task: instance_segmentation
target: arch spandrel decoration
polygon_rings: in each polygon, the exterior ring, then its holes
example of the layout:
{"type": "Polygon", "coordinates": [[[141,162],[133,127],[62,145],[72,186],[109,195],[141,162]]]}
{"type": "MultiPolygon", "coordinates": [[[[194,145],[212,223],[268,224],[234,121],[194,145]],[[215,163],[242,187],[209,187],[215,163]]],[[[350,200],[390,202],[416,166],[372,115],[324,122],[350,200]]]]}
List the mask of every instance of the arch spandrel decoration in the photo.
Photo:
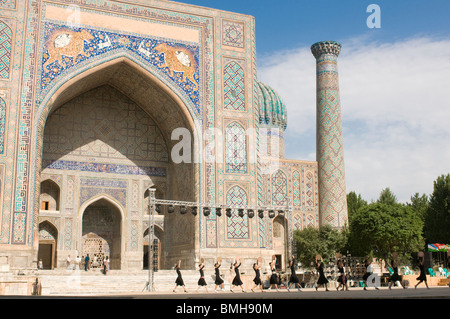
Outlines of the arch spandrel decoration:
{"type": "Polygon", "coordinates": [[[120,52],[126,52],[148,68],[148,70],[168,83],[182,95],[192,108],[196,117],[200,119],[202,97],[201,92],[201,67],[200,46],[196,44],[157,38],[142,37],[103,30],[84,27],[72,28],[54,23],[44,23],[43,38],[42,59],[40,63],[40,92],[38,100],[42,100],[52,89],[57,79],[73,72],[75,67],[79,68],[101,58],[116,55],[120,52]]]}

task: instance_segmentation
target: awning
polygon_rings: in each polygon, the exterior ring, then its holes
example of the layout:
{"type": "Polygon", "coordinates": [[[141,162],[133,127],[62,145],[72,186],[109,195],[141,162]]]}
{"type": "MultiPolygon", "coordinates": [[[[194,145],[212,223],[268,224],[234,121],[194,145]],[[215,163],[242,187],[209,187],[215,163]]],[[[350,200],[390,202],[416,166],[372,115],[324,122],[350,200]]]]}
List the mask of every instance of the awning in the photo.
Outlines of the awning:
{"type": "Polygon", "coordinates": [[[446,251],[450,250],[450,246],[446,244],[441,244],[435,243],[437,244],[428,244],[428,251],[435,252],[448,252],[446,251]]]}

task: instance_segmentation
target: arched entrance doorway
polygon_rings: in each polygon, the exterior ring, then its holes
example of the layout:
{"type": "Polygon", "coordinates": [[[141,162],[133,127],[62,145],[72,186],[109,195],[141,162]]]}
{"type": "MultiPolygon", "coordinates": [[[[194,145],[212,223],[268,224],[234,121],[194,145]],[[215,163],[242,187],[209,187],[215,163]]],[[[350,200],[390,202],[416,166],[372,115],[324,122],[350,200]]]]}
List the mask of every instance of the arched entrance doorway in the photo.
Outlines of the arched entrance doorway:
{"type": "Polygon", "coordinates": [[[102,267],[104,258],[107,256],[110,260],[110,269],[121,269],[121,238],[122,220],[120,211],[116,206],[106,199],[100,199],[90,205],[84,210],[82,221],[82,256],[90,255],[91,267],[102,267]]]}
{"type": "MultiPolygon", "coordinates": [[[[172,161],[170,149],[180,141],[172,139],[172,131],[181,127],[193,132],[195,126],[193,118],[183,101],[160,80],[134,61],[126,58],[119,58],[94,65],[86,71],[61,84],[58,89],[38,111],[42,124],[39,128],[39,137],[43,146],[41,160],[42,173],[62,180],[60,210],[65,212],[66,222],[70,218],[78,223],[74,227],[68,227],[63,230],[68,240],[64,242],[65,251],[76,251],[75,255],[83,255],[84,240],[105,244],[110,249],[111,240],[99,235],[93,227],[88,231],[84,214],[89,217],[89,210],[98,208],[90,200],[103,195],[119,206],[122,214],[120,223],[121,255],[111,262],[111,268],[143,269],[144,239],[142,225],[144,220],[148,220],[144,196],[145,190],[157,183],[167,199],[194,201],[198,195],[195,186],[200,174],[194,170],[194,162],[176,164],[172,161]],[[76,240],[71,240],[72,229],[77,229],[76,240]]],[[[194,244],[187,241],[193,237],[196,230],[195,220],[192,215],[174,217],[163,214],[160,222],[168,227],[161,246],[165,247],[164,264],[171,264],[181,256],[193,264],[194,244]]],[[[192,138],[192,150],[196,140],[192,138]]]]}
{"type": "Polygon", "coordinates": [[[39,237],[38,260],[38,266],[41,267],[42,265],[42,269],[52,269],[56,267],[56,255],[57,241],[58,235],[57,230],[49,221],[45,221],[39,224],[39,237]]]}

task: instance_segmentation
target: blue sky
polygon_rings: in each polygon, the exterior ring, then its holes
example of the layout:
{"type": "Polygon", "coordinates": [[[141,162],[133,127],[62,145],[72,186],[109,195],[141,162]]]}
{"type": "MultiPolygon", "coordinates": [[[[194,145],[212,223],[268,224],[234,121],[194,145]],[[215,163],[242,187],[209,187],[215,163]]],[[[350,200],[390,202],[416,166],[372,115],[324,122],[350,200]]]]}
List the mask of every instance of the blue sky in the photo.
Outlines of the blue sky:
{"type": "Polygon", "coordinates": [[[288,0],[186,0],[180,2],[251,15],[255,17],[256,23],[257,54],[265,54],[282,49],[291,49],[300,46],[308,46],[318,41],[325,40],[343,41],[348,38],[367,35],[379,41],[393,41],[410,37],[418,34],[445,37],[449,36],[450,26],[450,1],[446,0],[373,0],[369,1],[361,0],[324,0],[320,1],[288,0]],[[376,30],[368,29],[365,21],[369,15],[366,11],[369,4],[379,4],[381,11],[381,28],[376,30]]]}
{"type": "Polygon", "coordinates": [[[372,0],[319,1],[285,0],[274,1],[264,0],[186,0],[181,2],[251,15],[256,18],[256,38],[258,79],[274,88],[281,96],[287,105],[288,115],[288,127],[286,131],[286,159],[315,160],[315,61],[309,49],[313,43],[324,40],[339,41],[343,46],[338,59],[341,102],[344,131],[344,144],[347,192],[354,191],[362,195],[368,201],[377,199],[382,189],[389,187],[401,202],[407,202],[414,193],[432,194],[433,183],[439,175],[450,173],[450,24],[450,0],[372,0]],[[366,21],[370,14],[366,10],[371,3],[380,6],[381,28],[373,29],[368,28],[366,21]]]}

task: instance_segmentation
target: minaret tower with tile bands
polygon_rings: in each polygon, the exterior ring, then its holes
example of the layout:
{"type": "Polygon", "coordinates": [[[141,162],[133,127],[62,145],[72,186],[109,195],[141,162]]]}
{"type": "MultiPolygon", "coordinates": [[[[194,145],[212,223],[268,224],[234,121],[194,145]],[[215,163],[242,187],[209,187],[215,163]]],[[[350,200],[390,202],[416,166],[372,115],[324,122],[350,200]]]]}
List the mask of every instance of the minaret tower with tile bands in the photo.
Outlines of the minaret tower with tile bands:
{"type": "Polygon", "coordinates": [[[319,219],[320,225],[329,224],[334,228],[341,229],[348,221],[344,161],[343,136],[338,75],[337,58],[342,47],[339,43],[332,41],[323,41],[313,44],[311,48],[312,53],[316,59],[316,88],[317,116],[316,153],[318,165],[319,193],[319,219]]]}

